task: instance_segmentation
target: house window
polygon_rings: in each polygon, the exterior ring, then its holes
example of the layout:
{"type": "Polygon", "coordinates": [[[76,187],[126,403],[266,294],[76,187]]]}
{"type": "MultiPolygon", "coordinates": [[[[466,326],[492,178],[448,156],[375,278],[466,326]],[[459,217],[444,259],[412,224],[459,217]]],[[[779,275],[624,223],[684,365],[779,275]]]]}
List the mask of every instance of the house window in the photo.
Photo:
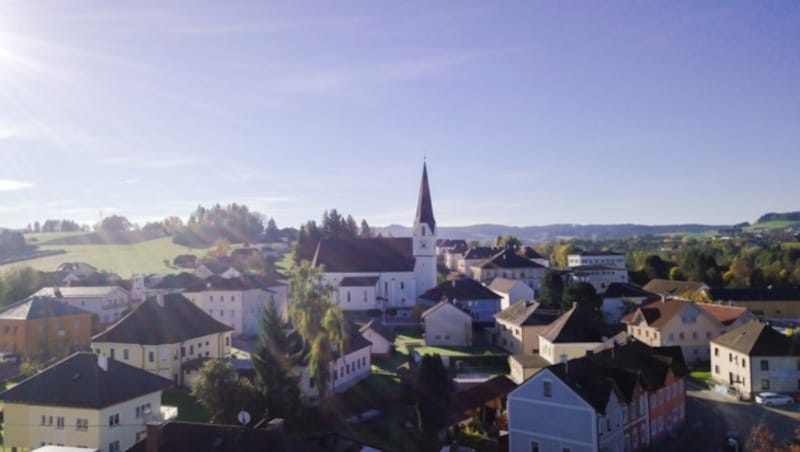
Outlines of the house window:
{"type": "Polygon", "coordinates": [[[226,337],[225,340],[226,347],[227,346],[231,345],[230,344],[230,337],[226,337]]]}
{"type": "Polygon", "coordinates": [[[732,362],[733,360],[733,358],[732,353],[729,353],[729,362],[732,362]]]}
{"type": "Polygon", "coordinates": [[[766,371],[769,370],[769,364],[768,360],[761,360],[760,363],[760,368],[762,371],[766,371]]]}
{"type": "Polygon", "coordinates": [[[120,447],[120,443],[118,439],[117,441],[116,441],[109,443],[109,452],[119,452],[121,451],[120,447]]]}
{"type": "Polygon", "coordinates": [[[540,446],[539,442],[535,441],[532,441],[531,444],[531,449],[530,447],[531,452],[540,452],[540,446]]]}
{"type": "Polygon", "coordinates": [[[64,424],[65,424],[63,416],[58,416],[56,420],[56,428],[62,430],[64,429],[64,424]]]}
{"type": "Polygon", "coordinates": [[[571,448],[567,447],[563,447],[562,450],[562,452],[571,452],[571,448]]]}
{"type": "Polygon", "coordinates": [[[681,332],[679,334],[679,339],[682,340],[684,339],[684,334],[685,333],[681,332]]]}
{"type": "Polygon", "coordinates": [[[115,359],[115,350],[114,348],[110,348],[110,357],[111,359],[115,359]]]}
{"type": "Polygon", "coordinates": [[[46,417],[47,416],[43,415],[41,417],[41,424],[42,426],[46,424],[46,417]]]}
{"type": "Polygon", "coordinates": [[[716,365],[714,367],[714,372],[717,374],[721,373],[720,372],[719,367],[720,366],[716,365]]]}
{"type": "Polygon", "coordinates": [[[77,418],[76,421],[76,430],[79,431],[88,431],[88,419],[84,418],[77,418]]]}
{"type": "Polygon", "coordinates": [[[762,390],[769,390],[770,388],[769,379],[763,379],[760,381],[761,389],[762,390]]]}
{"type": "Polygon", "coordinates": [[[400,281],[400,289],[403,290],[404,290],[404,281],[400,281]]]}
{"type": "Polygon", "coordinates": [[[717,357],[719,356],[719,351],[718,347],[715,347],[714,350],[714,356],[717,357]]]}
{"type": "MultiPolygon", "coordinates": [[[[747,362],[746,358],[743,358],[742,361],[742,367],[746,367],[746,360],[747,362]]],[[[798,370],[800,370],[800,361],[798,364],[798,370]]]]}
{"type": "Polygon", "coordinates": [[[129,360],[129,349],[125,348],[127,349],[123,349],[123,359],[125,360],[129,360]]]}
{"type": "Polygon", "coordinates": [[[552,396],[552,382],[548,381],[544,381],[543,384],[543,396],[549,398],[553,397],[552,396]]]}
{"type": "Polygon", "coordinates": [[[692,332],[692,337],[695,341],[698,337],[698,335],[696,331],[694,332],[692,332]]]}
{"type": "Polygon", "coordinates": [[[154,362],[154,353],[153,351],[149,351],[148,354],[148,361],[150,362],[154,362]]]}
{"type": "Polygon", "coordinates": [[[119,414],[116,414],[109,416],[109,427],[115,427],[119,425],[119,414]]]}
{"type": "Polygon", "coordinates": [[[349,290],[347,293],[347,302],[349,303],[351,300],[351,294],[349,290]]]}

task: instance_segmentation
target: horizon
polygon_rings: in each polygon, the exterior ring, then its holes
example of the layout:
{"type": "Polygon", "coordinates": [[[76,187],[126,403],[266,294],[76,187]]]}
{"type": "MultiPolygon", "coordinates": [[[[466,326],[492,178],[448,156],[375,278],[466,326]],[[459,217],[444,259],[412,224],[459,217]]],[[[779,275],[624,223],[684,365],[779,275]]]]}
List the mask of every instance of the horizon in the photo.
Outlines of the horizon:
{"type": "Polygon", "coordinates": [[[187,218],[197,205],[239,203],[275,219],[279,227],[296,227],[332,208],[378,227],[412,224],[423,160],[428,163],[434,211],[440,226],[453,227],[492,224],[518,227],[559,224],[686,224],[729,225],[754,221],[764,213],[800,210],[790,188],[799,165],[800,80],[800,11],[792,4],[679,4],[553,5],[518,2],[498,6],[480,3],[367,5],[353,2],[284,4],[158,2],[130,4],[83,1],[66,4],[0,0],[0,226],[14,229],[55,217],[92,225],[105,215],[120,214],[139,224],[172,216],[187,218]]]}

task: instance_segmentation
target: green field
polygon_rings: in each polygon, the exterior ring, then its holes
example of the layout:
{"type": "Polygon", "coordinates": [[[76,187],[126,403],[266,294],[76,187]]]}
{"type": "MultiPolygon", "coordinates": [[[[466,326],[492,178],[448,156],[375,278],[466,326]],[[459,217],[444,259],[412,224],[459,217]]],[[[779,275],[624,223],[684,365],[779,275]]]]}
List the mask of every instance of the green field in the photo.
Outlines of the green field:
{"type": "Polygon", "coordinates": [[[48,241],[62,238],[67,237],[78,236],[88,234],[85,232],[54,232],[50,233],[25,233],[24,236],[27,243],[34,244],[41,244],[48,241]]]}
{"type": "MultiPolygon", "coordinates": [[[[125,278],[129,277],[135,273],[176,273],[184,270],[167,267],[163,260],[171,261],[177,255],[186,253],[201,256],[206,253],[206,249],[194,249],[172,243],[170,236],[134,244],[116,245],[112,244],[100,245],[71,245],[39,246],[40,250],[65,250],[64,254],[22,261],[11,264],[0,266],[0,271],[11,266],[30,266],[38,270],[47,271],[54,271],[58,265],[64,262],[78,261],[88,263],[102,270],[114,272],[125,278]]],[[[51,234],[28,234],[39,239],[40,244],[47,235],[48,241],[58,237],[54,234],[77,234],[75,233],[55,233],[51,234]]]]}
{"type": "Polygon", "coordinates": [[[752,231],[756,229],[760,229],[764,228],[769,229],[782,229],[786,228],[790,226],[800,227],[800,221],[780,220],[775,220],[777,221],[772,221],[754,224],[750,226],[744,228],[745,231],[752,231]]]}

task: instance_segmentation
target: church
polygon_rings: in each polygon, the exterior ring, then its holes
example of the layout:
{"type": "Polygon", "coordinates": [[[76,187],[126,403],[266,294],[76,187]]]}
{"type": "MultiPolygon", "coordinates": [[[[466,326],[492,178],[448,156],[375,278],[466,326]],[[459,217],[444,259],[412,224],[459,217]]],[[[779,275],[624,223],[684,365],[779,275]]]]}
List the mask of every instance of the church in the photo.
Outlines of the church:
{"type": "Polygon", "coordinates": [[[387,237],[346,239],[322,239],[318,245],[312,264],[324,267],[323,280],[335,288],[331,299],[345,311],[396,311],[398,317],[410,317],[418,296],[436,286],[436,223],[434,217],[426,165],[424,163],[412,238],[387,237]]]}

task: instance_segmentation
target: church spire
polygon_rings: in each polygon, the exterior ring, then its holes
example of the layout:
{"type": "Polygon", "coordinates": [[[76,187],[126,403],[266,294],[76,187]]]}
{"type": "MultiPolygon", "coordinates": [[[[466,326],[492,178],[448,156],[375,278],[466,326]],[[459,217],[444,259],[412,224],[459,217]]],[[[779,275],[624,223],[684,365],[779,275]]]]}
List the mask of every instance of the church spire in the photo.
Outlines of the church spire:
{"type": "Polygon", "coordinates": [[[429,184],[428,180],[426,163],[424,163],[417,210],[415,221],[415,225],[426,224],[430,227],[431,233],[435,233],[435,222],[432,205],[429,184]]]}

